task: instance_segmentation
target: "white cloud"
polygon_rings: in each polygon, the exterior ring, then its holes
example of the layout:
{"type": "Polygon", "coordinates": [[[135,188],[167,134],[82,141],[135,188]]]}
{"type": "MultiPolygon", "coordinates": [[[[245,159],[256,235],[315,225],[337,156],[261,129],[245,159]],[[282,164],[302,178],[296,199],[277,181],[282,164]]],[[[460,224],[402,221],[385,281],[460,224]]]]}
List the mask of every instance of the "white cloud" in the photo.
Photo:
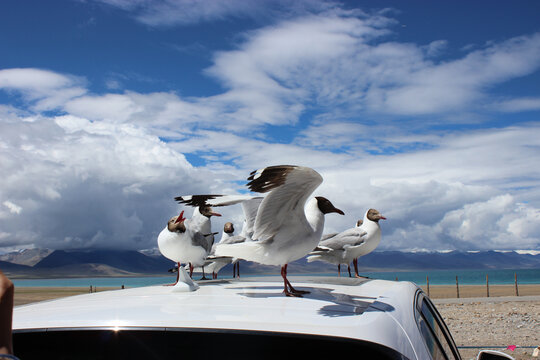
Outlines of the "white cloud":
{"type": "Polygon", "coordinates": [[[39,92],[43,89],[53,89],[67,87],[71,86],[73,82],[72,78],[49,71],[37,69],[28,69],[16,68],[14,69],[8,69],[0,70],[0,87],[4,88],[20,90],[22,91],[39,92]]]}
{"type": "Polygon", "coordinates": [[[0,89],[19,92],[29,101],[33,103],[33,109],[40,111],[55,109],[69,99],[82,95],[86,92],[83,79],[73,76],[63,75],[52,71],[30,68],[0,69],[0,89]]]}
{"type": "Polygon", "coordinates": [[[499,103],[492,106],[497,110],[511,113],[511,112],[534,111],[540,110],[540,98],[530,97],[525,98],[519,98],[502,101],[499,103]]]}
{"type": "Polygon", "coordinates": [[[11,213],[16,214],[20,214],[22,210],[22,207],[19,206],[10,201],[7,201],[7,200],[3,202],[3,205],[7,207],[11,213]]]}
{"type": "Polygon", "coordinates": [[[0,199],[9,211],[3,212],[0,221],[3,231],[11,235],[2,240],[3,247],[34,242],[41,247],[61,248],[66,247],[110,247],[138,249],[155,245],[155,236],[176,209],[173,197],[184,191],[193,192],[214,186],[186,161],[184,156],[172,150],[155,136],[136,126],[108,124],[103,122],[93,122],[69,115],[60,117],[39,119],[33,122],[11,122],[1,121],[3,158],[2,172],[10,175],[0,178],[0,199]],[[17,215],[17,209],[24,209],[24,219],[17,215]]]}
{"type": "Polygon", "coordinates": [[[286,15],[303,13],[309,10],[319,10],[331,7],[335,4],[330,2],[315,0],[300,0],[292,2],[281,0],[255,0],[246,2],[242,0],[198,1],[188,0],[96,0],[132,13],[138,21],[145,24],[158,27],[178,25],[189,25],[199,23],[229,19],[270,17],[276,14],[286,15]]]}
{"type": "MultiPolygon", "coordinates": [[[[103,246],[139,249],[155,246],[155,237],[170,216],[179,209],[172,199],[176,195],[196,193],[229,193],[241,190],[248,172],[266,165],[285,163],[312,166],[326,178],[316,194],[326,196],[348,215],[327,217],[327,232],[349,228],[370,206],[381,210],[389,219],[383,223],[383,248],[474,249],[539,248],[540,171],[534,165],[540,162],[540,127],[538,122],[495,129],[432,131],[424,122],[434,123],[453,114],[468,122],[460,113],[478,111],[493,102],[488,90],[504,82],[535,72],[540,65],[540,34],[518,37],[470,52],[461,58],[437,62],[436,58],[448,43],[438,39],[427,45],[387,41],[395,21],[380,14],[372,16],[333,9],[316,15],[293,17],[245,34],[234,50],[215,53],[214,64],[205,71],[226,90],[209,97],[185,97],[172,92],[90,94],[84,79],[41,69],[0,69],[0,88],[21,95],[29,106],[0,105],[0,147],[2,154],[0,187],[0,208],[1,246],[32,244],[57,248],[103,246]],[[272,131],[291,128],[290,141],[274,141],[272,131]],[[199,167],[193,167],[184,156],[200,157],[203,161],[199,167]],[[52,117],[45,111],[53,109],[65,115],[52,117]]],[[[225,2],[203,14],[198,3],[107,0],[112,5],[134,12],[147,24],[169,24],[185,20],[162,17],[164,8],[172,14],[190,5],[193,22],[237,15],[238,1],[225,2]]],[[[538,110],[536,97],[501,101],[499,111],[538,110]]],[[[227,218],[240,219],[240,209],[230,208],[215,224],[216,232],[227,218]]]]}
{"type": "MultiPolygon", "coordinates": [[[[291,104],[313,104],[313,108],[322,107],[330,113],[334,107],[342,111],[348,109],[350,114],[359,110],[397,115],[441,114],[450,111],[465,111],[477,108],[486,101],[487,91],[506,81],[535,72],[540,66],[540,34],[517,37],[469,53],[461,59],[434,62],[430,59],[446,45],[445,40],[437,40],[425,46],[384,41],[394,21],[379,15],[376,27],[370,18],[338,16],[333,12],[286,21],[248,34],[245,41],[234,51],[216,53],[215,64],[206,71],[231,89],[221,97],[233,96],[243,110],[269,104],[276,114],[270,120],[250,111],[251,117],[272,124],[294,123],[306,106],[291,111],[291,104]],[[281,114],[293,114],[289,118],[281,114]]],[[[270,110],[263,106],[265,115],[270,110]]]]}

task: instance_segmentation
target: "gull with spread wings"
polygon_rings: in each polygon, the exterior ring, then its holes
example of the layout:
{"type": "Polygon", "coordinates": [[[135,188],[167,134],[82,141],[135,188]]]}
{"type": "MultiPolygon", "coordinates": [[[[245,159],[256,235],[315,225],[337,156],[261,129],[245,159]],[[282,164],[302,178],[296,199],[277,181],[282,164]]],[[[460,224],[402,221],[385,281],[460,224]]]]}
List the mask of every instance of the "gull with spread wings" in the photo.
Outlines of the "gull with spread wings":
{"type": "MultiPolygon", "coordinates": [[[[215,256],[229,256],[268,265],[281,265],[281,273],[284,283],[284,295],[301,297],[306,291],[295,290],[287,278],[287,264],[303,257],[316,247],[321,237],[324,226],[324,215],[332,212],[344,214],[341,210],[336,208],[328,199],[320,196],[310,198],[315,189],[323,182],[322,176],[314,170],[308,167],[284,165],[266,167],[252,172],[248,178],[249,182],[247,186],[252,192],[267,193],[258,208],[255,219],[252,241],[233,244],[217,244],[215,251],[215,256]]],[[[202,195],[209,206],[217,206],[230,205],[250,198],[249,196],[237,196],[236,202],[229,197],[221,199],[219,195],[202,195]]],[[[176,197],[178,201],[189,205],[196,196],[176,197]]]]}

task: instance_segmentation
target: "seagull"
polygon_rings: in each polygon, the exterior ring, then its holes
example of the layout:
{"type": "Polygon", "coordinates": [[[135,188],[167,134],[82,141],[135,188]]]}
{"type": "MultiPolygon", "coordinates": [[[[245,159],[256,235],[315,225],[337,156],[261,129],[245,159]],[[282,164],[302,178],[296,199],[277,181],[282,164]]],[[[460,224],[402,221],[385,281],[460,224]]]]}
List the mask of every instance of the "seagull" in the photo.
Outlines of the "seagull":
{"type": "MultiPolygon", "coordinates": [[[[234,260],[230,257],[218,257],[214,256],[215,248],[217,244],[214,244],[211,251],[209,257],[208,255],[206,266],[208,270],[212,271],[212,278],[217,280],[217,275],[219,271],[225,266],[234,260]]],[[[232,222],[228,222],[224,224],[224,229],[219,243],[225,243],[234,236],[234,226],[232,222]]],[[[233,274],[235,270],[235,265],[233,265],[233,274]]]]}
{"type": "Polygon", "coordinates": [[[381,240],[381,231],[379,223],[379,220],[387,220],[378,210],[371,208],[365,213],[362,224],[357,228],[367,232],[363,237],[364,243],[350,250],[352,254],[355,271],[355,277],[361,277],[358,272],[358,258],[368,254],[377,248],[381,240]]]}
{"type": "MultiPolygon", "coordinates": [[[[225,242],[220,240],[220,244],[233,243],[239,243],[248,241],[252,241],[252,237],[254,232],[254,228],[256,216],[260,205],[264,197],[254,197],[244,200],[242,200],[241,203],[243,209],[244,217],[243,226],[240,235],[230,238],[225,242]]],[[[233,277],[240,277],[240,263],[238,258],[233,258],[232,262],[233,264],[233,277]]]]}
{"type": "Polygon", "coordinates": [[[287,278],[287,267],[288,263],[303,257],[316,247],[321,237],[324,226],[324,215],[333,212],[344,215],[343,211],[337,208],[326,198],[319,196],[309,199],[313,191],[323,182],[322,176],[314,170],[308,167],[284,165],[266,167],[252,172],[248,178],[250,181],[247,185],[252,192],[269,193],[261,202],[256,215],[252,240],[235,244],[217,244],[215,254],[219,256],[229,256],[256,262],[267,265],[281,265],[281,273],[284,283],[284,295],[299,297],[308,292],[295,290],[287,278]]]}
{"type": "Polygon", "coordinates": [[[338,276],[341,276],[341,264],[347,264],[349,276],[351,278],[350,263],[354,258],[354,254],[351,250],[365,241],[361,238],[367,233],[358,227],[362,224],[362,220],[357,220],[356,227],[344,231],[340,233],[334,233],[323,235],[319,244],[309,255],[307,258],[307,262],[322,261],[337,265],[338,269],[338,276]]]}
{"type": "MultiPolygon", "coordinates": [[[[230,223],[225,224],[223,233],[219,244],[228,244],[239,243],[247,241],[252,241],[252,237],[254,230],[255,219],[260,205],[264,197],[245,195],[191,195],[189,196],[180,196],[175,198],[179,203],[192,206],[210,206],[214,207],[241,204],[244,215],[243,227],[239,235],[234,235],[234,225],[230,223]]],[[[231,257],[217,256],[214,255],[216,245],[214,243],[208,260],[215,260],[219,262],[229,261],[233,263],[233,277],[240,276],[239,271],[239,259],[231,257]]]]}
{"type": "MultiPolygon", "coordinates": [[[[211,248],[205,235],[200,232],[186,226],[186,220],[183,216],[184,210],[178,216],[174,216],[168,221],[167,225],[160,233],[157,240],[159,250],[163,256],[177,263],[179,269],[182,263],[189,263],[191,269],[193,268],[193,264],[198,265],[203,263],[211,248]]],[[[177,285],[180,273],[178,271],[176,282],[170,285],[177,285]]]]}
{"type": "MultiPolygon", "coordinates": [[[[221,216],[221,214],[214,212],[211,207],[203,203],[198,203],[200,204],[194,208],[193,214],[191,218],[185,220],[185,224],[186,228],[191,230],[191,233],[198,233],[204,234],[208,244],[208,248],[211,249],[214,242],[214,236],[215,234],[211,232],[211,222],[210,218],[213,216],[221,216]]],[[[204,268],[204,262],[199,262],[197,263],[190,262],[189,266],[190,276],[192,276],[193,272],[193,266],[202,266],[202,276],[201,281],[206,279],[204,268]]]]}
{"type": "Polygon", "coordinates": [[[317,261],[324,261],[338,265],[338,272],[340,275],[340,264],[346,263],[348,266],[349,276],[351,276],[349,263],[353,261],[355,272],[355,277],[361,277],[358,272],[358,258],[368,254],[374,250],[379,245],[381,238],[381,230],[378,222],[382,219],[386,219],[378,210],[370,209],[365,214],[364,219],[357,221],[356,227],[349,229],[337,234],[331,234],[321,241],[315,250],[311,252],[307,259],[308,262],[317,261]]]}
{"type": "MultiPolygon", "coordinates": [[[[242,235],[235,236],[234,233],[235,229],[232,223],[229,222],[224,225],[224,231],[221,239],[218,244],[229,244],[243,242],[247,240],[246,236],[242,235]]],[[[229,263],[232,262],[233,266],[233,278],[236,278],[237,274],[240,278],[239,267],[239,259],[235,258],[229,258],[229,263]]],[[[247,228],[246,227],[246,221],[244,221],[244,225],[243,229],[247,228]]],[[[215,253],[215,245],[213,249],[215,253]]]]}

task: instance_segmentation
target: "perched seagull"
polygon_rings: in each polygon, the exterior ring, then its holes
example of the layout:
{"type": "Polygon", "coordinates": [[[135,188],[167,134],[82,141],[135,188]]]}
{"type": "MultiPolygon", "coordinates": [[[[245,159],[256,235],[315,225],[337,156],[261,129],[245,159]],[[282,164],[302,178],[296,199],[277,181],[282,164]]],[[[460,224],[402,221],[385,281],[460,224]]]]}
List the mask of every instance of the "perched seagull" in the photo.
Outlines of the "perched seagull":
{"type": "MultiPolygon", "coordinates": [[[[214,212],[212,208],[205,204],[201,204],[195,208],[193,213],[192,218],[184,220],[186,227],[199,232],[203,234],[212,234],[211,227],[211,220],[210,220],[212,216],[221,216],[221,214],[214,212]]],[[[210,247],[212,247],[214,240],[214,235],[206,237],[210,247]]]]}
{"type": "MultiPolygon", "coordinates": [[[[163,256],[177,263],[179,269],[182,263],[189,263],[191,270],[194,264],[203,264],[211,248],[204,234],[197,231],[186,226],[186,220],[183,216],[184,210],[177,216],[173,217],[168,221],[167,225],[160,233],[157,240],[159,250],[163,256]]],[[[180,273],[178,271],[176,281],[173,285],[178,283],[180,273]]]]}
{"type": "Polygon", "coordinates": [[[381,231],[379,223],[379,220],[387,220],[378,210],[370,209],[365,213],[362,224],[357,229],[361,229],[367,233],[363,237],[364,243],[350,250],[352,254],[355,271],[355,277],[361,277],[358,272],[358,258],[368,254],[377,248],[381,240],[381,231]]]}
{"type": "MultiPolygon", "coordinates": [[[[212,271],[212,278],[217,280],[217,274],[223,267],[232,262],[233,259],[230,257],[218,257],[214,256],[215,248],[217,244],[213,244],[210,254],[207,259],[205,266],[208,270],[212,271]]],[[[225,243],[234,236],[234,225],[230,222],[225,223],[223,232],[219,243],[225,243]]],[[[234,273],[234,267],[233,270],[234,273]]]]}
{"type": "Polygon", "coordinates": [[[347,264],[349,276],[351,278],[350,263],[354,258],[355,254],[351,250],[357,246],[363,244],[364,240],[362,238],[367,232],[358,228],[362,224],[362,220],[358,220],[355,228],[349,229],[339,233],[333,233],[324,235],[316,248],[311,252],[307,258],[307,262],[320,261],[327,262],[338,266],[338,276],[341,276],[341,264],[347,264]]]}
{"type": "Polygon", "coordinates": [[[382,219],[387,219],[374,209],[369,209],[366,213],[363,220],[358,220],[355,228],[349,229],[337,234],[332,234],[321,241],[315,250],[311,252],[307,259],[308,262],[317,261],[323,261],[338,265],[338,272],[340,275],[340,264],[346,263],[348,266],[349,276],[351,276],[349,263],[353,262],[355,269],[355,277],[361,277],[358,272],[358,258],[368,254],[374,250],[379,245],[381,238],[381,230],[378,222],[382,219]]]}
{"type": "MultiPolygon", "coordinates": [[[[195,207],[193,214],[191,218],[185,220],[185,224],[186,228],[190,230],[193,234],[198,232],[204,235],[206,240],[208,244],[208,248],[211,249],[213,245],[214,241],[214,236],[215,234],[211,232],[211,220],[210,220],[212,216],[221,216],[221,214],[214,212],[212,208],[204,203],[200,203],[199,206],[195,207]]],[[[190,278],[193,273],[194,266],[201,266],[203,275],[202,276],[202,280],[206,279],[204,268],[204,262],[200,262],[196,263],[192,262],[189,264],[190,278]]]]}
{"type": "MultiPolygon", "coordinates": [[[[235,229],[232,223],[229,222],[224,225],[224,231],[221,239],[219,244],[226,244],[237,243],[246,241],[246,237],[241,235],[236,237],[234,234],[235,229]]],[[[233,266],[233,278],[236,278],[238,272],[238,276],[240,276],[239,269],[239,259],[235,258],[230,258],[230,262],[232,262],[233,266]]],[[[244,220],[244,228],[246,223],[244,220]]],[[[215,253],[215,246],[213,249],[215,253]]]]}
{"type": "MultiPolygon", "coordinates": [[[[192,195],[190,196],[180,196],[175,198],[179,203],[192,206],[213,206],[211,207],[227,206],[241,203],[244,215],[244,220],[242,229],[239,235],[234,235],[234,227],[232,223],[225,224],[223,233],[219,244],[230,244],[239,243],[247,241],[252,241],[252,236],[254,232],[255,219],[260,205],[264,197],[257,196],[255,197],[248,195],[192,195]]],[[[214,251],[216,244],[214,244],[208,260],[215,260],[222,263],[228,260],[233,263],[233,277],[240,276],[239,269],[240,264],[238,258],[219,256],[215,256],[214,251]]]]}
{"type": "MultiPolygon", "coordinates": [[[[255,221],[258,209],[264,197],[254,197],[244,200],[242,200],[241,203],[243,210],[244,216],[244,220],[242,229],[240,235],[231,237],[224,242],[222,238],[219,244],[224,244],[239,243],[248,241],[252,241],[252,237],[254,232],[255,221]]],[[[232,258],[233,268],[233,277],[240,277],[240,263],[238,258],[232,258]]]]}
{"type": "Polygon", "coordinates": [[[252,192],[269,193],[262,201],[258,209],[255,220],[252,241],[233,244],[217,244],[215,254],[219,256],[229,256],[268,265],[281,265],[281,273],[284,283],[284,292],[286,296],[295,296],[300,297],[307,292],[294,289],[287,278],[287,264],[305,256],[316,247],[321,237],[324,226],[324,214],[335,212],[344,215],[343,211],[338,209],[327,199],[323,197],[308,199],[314,191],[323,181],[321,175],[311,168],[298,166],[281,165],[267,167],[252,172],[248,178],[250,181],[247,185],[252,192]]]}

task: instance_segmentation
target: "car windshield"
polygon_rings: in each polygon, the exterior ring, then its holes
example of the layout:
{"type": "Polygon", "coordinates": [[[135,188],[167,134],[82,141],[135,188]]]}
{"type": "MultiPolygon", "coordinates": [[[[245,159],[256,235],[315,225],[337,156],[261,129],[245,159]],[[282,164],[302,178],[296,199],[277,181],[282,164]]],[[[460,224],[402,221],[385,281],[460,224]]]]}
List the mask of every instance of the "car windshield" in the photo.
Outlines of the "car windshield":
{"type": "Polygon", "coordinates": [[[189,329],[177,331],[153,330],[74,330],[19,332],[14,334],[14,343],[15,355],[24,360],[49,358],[56,359],[130,359],[217,358],[251,359],[262,356],[266,358],[276,356],[287,358],[295,356],[319,357],[323,354],[349,354],[354,354],[354,358],[371,359],[407,359],[395,351],[380,345],[363,341],[331,337],[267,332],[208,330],[189,329]]]}

